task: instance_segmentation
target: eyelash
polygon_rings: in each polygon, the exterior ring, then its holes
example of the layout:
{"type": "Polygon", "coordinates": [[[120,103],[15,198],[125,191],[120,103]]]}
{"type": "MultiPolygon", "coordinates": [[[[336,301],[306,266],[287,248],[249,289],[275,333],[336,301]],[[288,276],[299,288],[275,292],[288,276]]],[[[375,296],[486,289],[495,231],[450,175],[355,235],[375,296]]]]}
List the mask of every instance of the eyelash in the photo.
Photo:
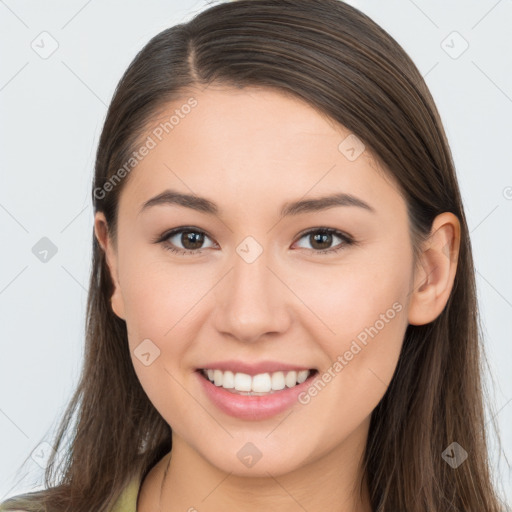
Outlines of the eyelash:
{"type": "MultiPolygon", "coordinates": [[[[347,247],[352,245],[356,245],[357,243],[351,236],[333,228],[325,228],[314,228],[300,234],[299,238],[296,240],[299,240],[308,235],[316,233],[327,234],[333,234],[342,239],[342,243],[338,246],[334,248],[321,250],[309,249],[305,249],[316,254],[335,254],[347,247]]],[[[176,248],[169,244],[168,239],[177,234],[184,232],[190,232],[203,234],[210,238],[208,234],[203,230],[192,227],[180,227],[165,233],[153,241],[155,243],[161,243],[165,249],[177,254],[184,255],[194,255],[201,254],[204,249],[199,249],[193,250],[176,248]]]]}

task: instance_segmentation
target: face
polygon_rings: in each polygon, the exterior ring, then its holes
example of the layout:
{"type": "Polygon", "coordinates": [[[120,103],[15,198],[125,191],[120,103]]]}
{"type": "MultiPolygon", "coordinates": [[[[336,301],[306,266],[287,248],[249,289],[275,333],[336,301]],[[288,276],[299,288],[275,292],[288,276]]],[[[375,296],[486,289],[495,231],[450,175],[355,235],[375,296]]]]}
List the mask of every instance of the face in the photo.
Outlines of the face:
{"type": "MultiPolygon", "coordinates": [[[[413,258],[405,203],[398,190],[347,129],[332,122],[305,103],[271,90],[212,88],[192,93],[198,104],[159,140],[151,130],[147,134],[156,144],[133,169],[119,199],[117,248],[109,247],[109,264],[117,287],[112,302],[115,313],[126,321],[133,365],[146,394],[177,436],[210,464],[230,473],[258,476],[283,474],[349,448],[366,437],[370,414],[384,394],[395,370],[407,322],[408,299],[413,283],[413,258]],[[257,398],[234,394],[208,382],[197,369],[235,366],[241,373],[264,374],[267,362],[276,362],[269,379],[280,387],[276,370],[294,367],[316,370],[298,388],[292,387],[257,398]],[[190,201],[155,201],[143,208],[146,202],[168,190],[209,201],[196,210],[190,201]],[[320,203],[315,200],[343,193],[358,199],[320,203]],[[261,457],[252,467],[244,462],[246,454],[261,457]],[[307,201],[301,207],[289,208],[297,201],[307,201]],[[241,366],[263,362],[261,367],[241,366]]],[[[169,105],[153,128],[187,102],[186,97],[169,105]]]]}

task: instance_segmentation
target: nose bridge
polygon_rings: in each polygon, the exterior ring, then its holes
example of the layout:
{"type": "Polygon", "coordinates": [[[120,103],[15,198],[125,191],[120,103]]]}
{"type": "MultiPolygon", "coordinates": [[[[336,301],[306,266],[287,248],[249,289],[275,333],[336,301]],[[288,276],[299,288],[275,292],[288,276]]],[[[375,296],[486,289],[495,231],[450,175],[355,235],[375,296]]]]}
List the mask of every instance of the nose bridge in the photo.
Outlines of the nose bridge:
{"type": "Polygon", "coordinates": [[[289,321],[286,304],[287,299],[283,284],[276,277],[272,270],[272,255],[254,237],[246,237],[237,247],[230,261],[232,269],[227,276],[221,292],[217,297],[217,323],[216,327],[220,332],[229,333],[238,339],[245,341],[255,341],[265,334],[279,332],[286,329],[289,321]]]}

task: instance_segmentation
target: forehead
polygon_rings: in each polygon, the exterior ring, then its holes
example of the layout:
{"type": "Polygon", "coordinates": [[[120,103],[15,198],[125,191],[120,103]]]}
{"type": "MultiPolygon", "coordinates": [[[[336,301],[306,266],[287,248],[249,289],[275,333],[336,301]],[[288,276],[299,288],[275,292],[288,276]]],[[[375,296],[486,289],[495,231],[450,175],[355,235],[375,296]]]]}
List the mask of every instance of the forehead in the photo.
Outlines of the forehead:
{"type": "MultiPolygon", "coordinates": [[[[252,155],[262,159],[281,161],[296,161],[311,154],[317,159],[322,156],[326,162],[332,159],[332,153],[337,151],[337,142],[350,133],[344,127],[332,121],[325,115],[298,98],[280,91],[262,88],[250,87],[239,89],[217,86],[212,86],[202,91],[197,90],[179,100],[173,101],[150,124],[155,130],[164,129],[162,141],[172,143],[174,155],[178,156],[191,149],[191,144],[200,145],[203,157],[212,156],[220,163],[227,159],[231,164],[235,158],[247,164],[252,155]],[[185,109],[187,101],[192,96],[197,104],[181,116],[171,115],[185,109]],[[174,116],[172,129],[165,133],[165,123],[174,116]]],[[[159,144],[161,150],[166,150],[159,144]]]]}
{"type": "MultiPolygon", "coordinates": [[[[216,203],[233,202],[245,207],[278,203],[308,195],[321,195],[335,191],[348,192],[380,201],[397,198],[398,190],[391,184],[369,152],[365,150],[355,159],[346,153],[347,146],[354,145],[354,135],[348,130],[300,99],[271,89],[253,88],[238,89],[223,87],[210,87],[202,91],[196,90],[168,104],[152,119],[142,140],[150,138],[152,147],[132,171],[121,198],[129,206],[140,206],[144,201],[168,188],[179,189],[184,192],[215,198],[216,203]],[[196,105],[192,108],[185,108],[192,97],[196,105]]],[[[357,153],[365,146],[356,146],[357,153]]]]}

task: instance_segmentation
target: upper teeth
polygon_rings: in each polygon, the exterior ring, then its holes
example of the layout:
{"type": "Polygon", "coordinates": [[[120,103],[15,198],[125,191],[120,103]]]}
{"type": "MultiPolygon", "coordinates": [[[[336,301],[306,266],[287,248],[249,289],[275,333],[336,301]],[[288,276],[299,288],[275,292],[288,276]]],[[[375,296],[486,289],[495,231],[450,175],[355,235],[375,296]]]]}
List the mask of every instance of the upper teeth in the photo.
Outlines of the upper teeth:
{"type": "Polygon", "coordinates": [[[223,371],[216,369],[201,370],[205,376],[217,386],[221,386],[226,389],[233,389],[244,392],[269,392],[272,390],[280,390],[286,387],[290,388],[305,381],[310,374],[309,370],[283,372],[279,371],[271,373],[263,373],[252,376],[244,373],[234,373],[230,371],[223,371]]]}

